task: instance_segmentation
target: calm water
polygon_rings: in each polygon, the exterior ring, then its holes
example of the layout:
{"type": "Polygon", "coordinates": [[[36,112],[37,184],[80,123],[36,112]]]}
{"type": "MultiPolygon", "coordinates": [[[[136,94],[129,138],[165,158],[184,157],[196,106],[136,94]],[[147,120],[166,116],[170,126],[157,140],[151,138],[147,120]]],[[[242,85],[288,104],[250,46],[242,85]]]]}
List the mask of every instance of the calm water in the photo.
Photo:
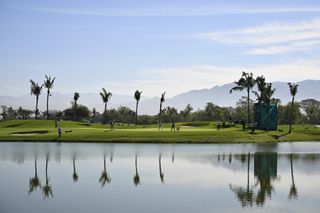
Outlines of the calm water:
{"type": "Polygon", "coordinates": [[[320,206],[320,143],[292,143],[270,144],[196,145],[178,145],[100,144],[11,143],[0,143],[0,213],[16,213],[23,212],[38,213],[103,212],[137,212],[160,213],[177,212],[281,212],[319,212],[320,206]]]}

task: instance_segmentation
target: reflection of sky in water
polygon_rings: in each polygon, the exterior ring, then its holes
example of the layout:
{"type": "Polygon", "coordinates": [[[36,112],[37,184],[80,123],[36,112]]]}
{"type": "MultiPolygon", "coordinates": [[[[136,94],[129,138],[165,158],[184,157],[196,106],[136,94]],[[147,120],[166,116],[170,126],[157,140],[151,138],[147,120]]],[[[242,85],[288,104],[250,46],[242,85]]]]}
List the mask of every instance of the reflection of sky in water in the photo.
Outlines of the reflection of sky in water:
{"type": "Polygon", "coordinates": [[[264,212],[318,212],[320,205],[318,201],[320,190],[320,144],[312,143],[305,144],[293,143],[285,143],[266,148],[279,154],[258,156],[255,151],[264,151],[265,145],[259,146],[251,144],[239,145],[160,145],[72,144],[15,144],[6,143],[0,145],[0,212],[150,212],[222,212],[239,211],[254,212],[258,210],[264,212]],[[253,197],[257,195],[266,176],[270,175],[269,181],[263,183],[272,185],[271,197],[266,196],[262,206],[257,206],[254,201],[252,207],[242,207],[235,193],[230,190],[230,186],[247,189],[247,178],[248,158],[247,151],[251,151],[249,169],[249,187],[253,189],[253,197]],[[28,194],[29,186],[29,179],[34,177],[34,156],[37,156],[38,176],[42,186],[46,183],[45,173],[46,159],[46,154],[49,154],[48,169],[48,182],[53,192],[53,198],[44,199],[41,188],[28,194]],[[289,194],[292,183],[290,156],[291,152],[295,153],[292,158],[294,180],[297,191],[297,198],[289,200],[289,194]],[[106,154],[106,170],[111,182],[102,187],[99,179],[104,169],[104,154],[106,154]],[[137,169],[141,184],[136,187],[134,183],[135,169],[135,154],[137,154],[137,169]],[[73,182],[73,156],[75,156],[75,166],[79,181],[73,182]],[[159,167],[159,156],[161,152],[161,166],[164,183],[161,182],[159,167]],[[255,169],[255,165],[265,165],[255,169]],[[272,176],[276,171],[276,177],[272,176]],[[259,169],[260,175],[256,174],[259,169]],[[270,168],[272,161],[274,165],[270,168]],[[174,162],[172,157],[174,152],[174,162]]]}

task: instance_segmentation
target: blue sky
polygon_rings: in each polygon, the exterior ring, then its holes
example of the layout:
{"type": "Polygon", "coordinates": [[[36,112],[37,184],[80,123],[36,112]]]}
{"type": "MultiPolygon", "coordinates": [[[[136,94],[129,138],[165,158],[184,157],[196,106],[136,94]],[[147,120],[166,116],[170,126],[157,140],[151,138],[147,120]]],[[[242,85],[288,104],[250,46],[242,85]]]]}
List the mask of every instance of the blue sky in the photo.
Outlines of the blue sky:
{"type": "Polygon", "coordinates": [[[256,1],[243,0],[211,1],[198,0],[192,1],[163,0],[159,1],[141,0],[136,1],[66,0],[0,0],[0,7],[0,95],[21,95],[29,92],[29,78],[42,82],[45,74],[57,77],[54,91],[67,93],[76,91],[81,92],[97,92],[103,87],[115,94],[132,94],[135,89],[143,90],[145,96],[157,96],[166,90],[168,97],[193,89],[209,88],[236,80],[240,75],[242,70],[253,72],[257,75],[263,74],[271,81],[297,81],[307,79],[320,79],[320,1],[308,1],[280,0],[256,1]]]}

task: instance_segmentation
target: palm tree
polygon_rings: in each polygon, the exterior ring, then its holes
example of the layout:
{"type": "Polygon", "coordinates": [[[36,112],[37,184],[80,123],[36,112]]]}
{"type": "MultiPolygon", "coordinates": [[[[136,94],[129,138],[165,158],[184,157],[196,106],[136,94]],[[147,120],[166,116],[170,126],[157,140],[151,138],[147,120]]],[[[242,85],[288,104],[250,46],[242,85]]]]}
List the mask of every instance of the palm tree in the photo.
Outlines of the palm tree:
{"type": "Polygon", "coordinates": [[[49,76],[45,75],[45,79],[46,78],[44,82],[44,86],[47,90],[47,108],[46,115],[48,120],[49,116],[49,96],[51,96],[50,90],[53,88],[53,83],[54,85],[55,78],[51,79],[51,76],[47,77],[49,76]]]}
{"type": "Polygon", "coordinates": [[[107,92],[104,88],[102,88],[102,92],[99,93],[101,97],[104,104],[104,118],[106,122],[107,116],[107,104],[110,99],[112,95],[112,93],[111,92],[107,92]]]}
{"type": "Polygon", "coordinates": [[[133,178],[133,181],[136,187],[137,186],[140,184],[141,184],[140,179],[140,177],[138,173],[137,162],[137,155],[135,155],[135,174],[133,178]]]}
{"type": "Polygon", "coordinates": [[[77,102],[80,96],[81,95],[77,92],[75,92],[74,95],[73,100],[74,100],[73,104],[74,110],[73,109],[74,113],[74,120],[76,120],[76,109],[78,105],[77,102]]]}
{"type": "Polygon", "coordinates": [[[101,187],[104,187],[107,182],[109,184],[111,181],[111,179],[108,175],[106,169],[106,157],[104,154],[104,169],[99,180],[100,184],[101,182],[101,187]]]}
{"type": "Polygon", "coordinates": [[[298,88],[298,84],[290,83],[288,83],[290,91],[290,93],[292,97],[291,105],[290,116],[290,120],[289,133],[291,133],[292,129],[293,112],[294,102],[295,96],[297,93],[298,88]]]}
{"type": "Polygon", "coordinates": [[[166,92],[162,93],[160,100],[160,104],[159,119],[159,130],[161,128],[162,120],[162,104],[165,100],[165,96],[166,92]]]}
{"type": "Polygon", "coordinates": [[[46,176],[46,182],[45,186],[42,187],[43,193],[44,198],[49,198],[50,196],[53,197],[53,193],[52,188],[49,184],[48,171],[48,164],[49,158],[47,155],[46,162],[46,166],[45,170],[46,176]]]}
{"type": "Polygon", "coordinates": [[[36,97],[36,104],[35,117],[37,120],[39,112],[38,107],[39,96],[41,93],[41,89],[42,91],[43,83],[41,86],[37,83],[36,83],[32,80],[30,78],[31,88],[31,95],[35,95],[36,97]]]}
{"type": "Polygon", "coordinates": [[[41,184],[40,181],[40,180],[37,174],[37,162],[36,159],[34,163],[35,167],[35,176],[29,179],[29,194],[34,191],[38,189],[36,188],[39,188],[41,184]]]}
{"type": "Polygon", "coordinates": [[[256,82],[254,78],[252,73],[250,73],[250,74],[243,71],[242,73],[242,77],[237,81],[235,82],[236,86],[231,89],[230,92],[231,93],[234,91],[241,91],[245,89],[247,90],[247,105],[248,121],[249,125],[251,123],[250,116],[250,91],[254,86],[256,82]]]}
{"type": "Polygon", "coordinates": [[[292,159],[293,155],[291,152],[290,157],[291,174],[292,184],[290,188],[289,196],[288,196],[290,199],[295,198],[297,198],[298,194],[297,189],[295,185],[293,171],[293,164],[292,159]]]}
{"type": "Polygon", "coordinates": [[[161,153],[159,156],[159,173],[161,182],[164,183],[164,173],[162,172],[161,159],[161,153]]]}
{"type": "Polygon", "coordinates": [[[102,88],[102,92],[100,92],[100,95],[104,104],[105,104],[104,107],[104,114],[106,114],[107,108],[107,104],[110,99],[112,95],[112,94],[111,92],[107,92],[104,88],[102,88]]]}
{"type": "Polygon", "coordinates": [[[75,155],[73,158],[73,181],[76,182],[77,182],[79,177],[78,176],[77,171],[76,173],[75,159],[75,155]]]}
{"type": "Polygon", "coordinates": [[[134,94],[134,97],[136,101],[136,126],[138,123],[138,106],[141,96],[142,91],[140,91],[136,90],[134,94]]]}

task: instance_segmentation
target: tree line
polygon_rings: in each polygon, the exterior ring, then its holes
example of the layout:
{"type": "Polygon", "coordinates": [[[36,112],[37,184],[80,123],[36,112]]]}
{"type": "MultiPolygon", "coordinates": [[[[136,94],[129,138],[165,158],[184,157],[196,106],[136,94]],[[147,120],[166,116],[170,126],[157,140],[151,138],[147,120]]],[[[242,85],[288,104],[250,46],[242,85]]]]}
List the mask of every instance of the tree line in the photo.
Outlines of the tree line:
{"type": "Polygon", "coordinates": [[[56,78],[46,75],[44,82],[40,84],[30,80],[30,87],[31,95],[35,95],[35,112],[21,107],[17,109],[3,105],[1,107],[1,116],[3,120],[10,119],[28,119],[34,117],[36,119],[59,119],[79,121],[86,121],[94,123],[101,123],[105,124],[111,121],[119,123],[134,124],[154,124],[184,121],[184,122],[193,121],[205,121],[236,122],[243,120],[250,124],[253,116],[253,105],[254,101],[249,97],[252,92],[255,96],[258,103],[271,104],[275,103],[278,104],[278,124],[284,124],[301,123],[320,124],[320,102],[313,99],[306,99],[299,102],[295,102],[295,96],[297,93],[298,84],[288,83],[289,89],[289,93],[292,97],[292,101],[286,105],[283,105],[280,100],[272,97],[275,91],[271,83],[266,82],[265,76],[259,76],[255,79],[252,73],[243,72],[241,78],[235,82],[235,87],[231,88],[230,93],[234,91],[241,91],[245,90],[247,95],[238,100],[235,107],[221,107],[211,102],[207,103],[204,109],[199,109],[195,111],[191,105],[187,104],[184,110],[179,110],[170,106],[163,108],[166,92],[162,93],[159,100],[159,113],[156,115],[138,115],[139,103],[143,91],[136,90],[133,95],[136,104],[135,111],[125,106],[121,106],[116,109],[108,109],[108,103],[112,97],[112,93],[103,88],[99,94],[103,104],[103,114],[99,113],[95,108],[91,110],[87,107],[78,103],[81,94],[75,91],[70,107],[62,111],[52,110],[49,109],[49,104],[51,93],[56,78]],[[39,97],[44,88],[47,94],[46,103],[46,111],[41,114],[38,108],[39,97]],[[257,91],[252,91],[256,85],[257,91]]]}

